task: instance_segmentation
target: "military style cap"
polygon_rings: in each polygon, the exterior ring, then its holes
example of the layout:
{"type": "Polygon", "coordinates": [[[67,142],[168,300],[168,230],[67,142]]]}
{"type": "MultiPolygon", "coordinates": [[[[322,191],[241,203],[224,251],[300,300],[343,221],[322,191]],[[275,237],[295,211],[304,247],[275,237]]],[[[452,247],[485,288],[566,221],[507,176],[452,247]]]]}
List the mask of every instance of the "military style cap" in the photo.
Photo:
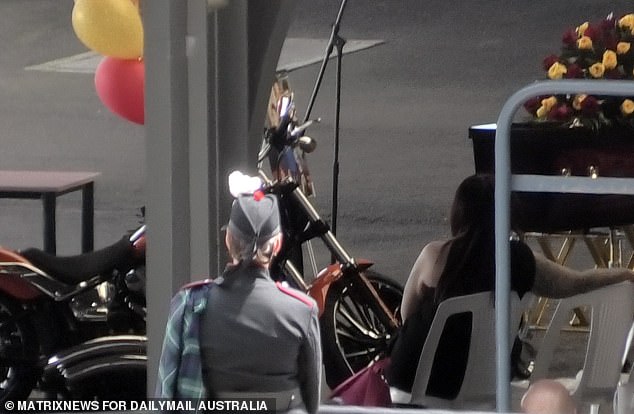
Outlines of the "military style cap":
{"type": "Polygon", "coordinates": [[[232,233],[240,235],[246,241],[252,241],[256,243],[265,241],[278,234],[281,230],[280,217],[277,198],[272,195],[264,195],[260,192],[255,195],[241,195],[237,197],[232,206],[228,228],[232,233]]]}

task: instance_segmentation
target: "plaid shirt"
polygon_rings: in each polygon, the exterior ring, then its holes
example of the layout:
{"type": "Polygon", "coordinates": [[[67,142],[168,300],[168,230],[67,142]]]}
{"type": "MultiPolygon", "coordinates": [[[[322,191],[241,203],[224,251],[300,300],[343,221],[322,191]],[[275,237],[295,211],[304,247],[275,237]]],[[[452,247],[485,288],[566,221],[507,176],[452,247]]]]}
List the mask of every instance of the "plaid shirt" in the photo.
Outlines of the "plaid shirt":
{"type": "Polygon", "coordinates": [[[208,292],[213,283],[210,279],[185,285],[172,299],[159,365],[158,377],[155,396],[159,398],[180,399],[203,399],[207,397],[202,377],[202,365],[199,344],[200,316],[206,307],[208,292]]]}

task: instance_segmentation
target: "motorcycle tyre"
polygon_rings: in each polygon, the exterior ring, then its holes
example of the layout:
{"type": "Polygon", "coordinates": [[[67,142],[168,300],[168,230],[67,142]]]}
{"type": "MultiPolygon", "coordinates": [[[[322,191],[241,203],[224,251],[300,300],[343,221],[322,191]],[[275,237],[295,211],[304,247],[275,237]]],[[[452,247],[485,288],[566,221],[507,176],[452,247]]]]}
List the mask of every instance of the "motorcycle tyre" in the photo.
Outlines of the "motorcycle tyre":
{"type": "MultiPolygon", "coordinates": [[[[349,361],[345,356],[345,351],[340,348],[341,343],[337,329],[341,328],[345,329],[337,318],[337,312],[343,299],[351,300],[347,295],[348,287],[339,280],[330,287],[326,298],[324,310],[320,320],[323,360],[326,382],[330,389],[334,389],[335,387],[378,356],[388,355],[393,335],[386,335],[387,330],[375,317],[373,329],[380,331],[380,340],[364,337],[358,337],[360,341],[370,341],[372,348],[364,357],[349,361]]],[[[375,272],[367,271],[364,273],[388,308],[396,313],[400,305],[404,289],[397,283],[375,272]]],[[[366,323],[357,319],[357,322],[362,323],[368,327],[366,323]]]]}
{"type": "MultiPolygon", "coordinates": [[[[22,364],[14,366],[0,366],[0,407],[7,401],[26,400],[34,388],[41,373],[37,365],[38,351],[39,348],[36,333],[29,319],[22,317],[12,323],[2,327],[0,330],[0,340],[2,344],[11,342],[11,337],[6,336],[7,330],[7,326],[10,330],[10,334],[19,333],[21,340],[20,347],[23,354],[27,359],[32,359],[32,363],[22,364]]],[[[7,315],[11,316],[19,314],[22,310],[20,305],[12,299],[4,295],[0,295],[0,324],[3,324],[7,315]]]]}

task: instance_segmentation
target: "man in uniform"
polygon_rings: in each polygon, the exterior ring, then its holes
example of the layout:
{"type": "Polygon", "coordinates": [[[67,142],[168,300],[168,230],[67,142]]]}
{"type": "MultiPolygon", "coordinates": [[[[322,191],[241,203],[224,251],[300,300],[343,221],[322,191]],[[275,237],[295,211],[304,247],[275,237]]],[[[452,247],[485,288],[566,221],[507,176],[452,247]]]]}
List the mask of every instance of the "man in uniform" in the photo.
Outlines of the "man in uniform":
{"type": "Polygon", "coordinates": [[[269,275],[269,265],[281,247],[282,237],[277,199],[273,196],[257,193],[253,195],[241,195],[234,201],[225,239],[232,261],[221,277],[217,278],[208,295],[206,308],[201,316],[200,333],[200,347],[203,381],[210,396],[220,398],[274,398],[277,411],[293,413],[316,413],[320,400],[321,354],[317,305],[313,299],[301,292],[274,282],[269,275]]]}

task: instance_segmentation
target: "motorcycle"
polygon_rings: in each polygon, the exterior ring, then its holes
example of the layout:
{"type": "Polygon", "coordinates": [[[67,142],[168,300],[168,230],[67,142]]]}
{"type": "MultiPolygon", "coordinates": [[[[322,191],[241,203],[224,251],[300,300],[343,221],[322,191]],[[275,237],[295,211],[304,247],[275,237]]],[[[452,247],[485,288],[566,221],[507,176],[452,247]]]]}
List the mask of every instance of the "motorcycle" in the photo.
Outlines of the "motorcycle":
{"type": "Polygon", "coordinates": [[[258,157],[258,173],[263,183],[262,191],[276,195],[279,199],[284,237],[283,247],[272,266],[272,274],[274,278],[287,281],[295,287],[306,292],[316,300],[320,310],[321,335],[326,382],[332,389],[353,373],[368,365],[371,361],[388,353],[390,343],[399,327],[398,311],[403,291],[399,284],[369,269],[371,262],[353,258],[338,241],[326,222],[318,213],[309,199],[314,190],[305,156],[315,150],[317,141],[303,134],[314,120],[298,125],[293,97],[287,78],[279,78],[274,84],[263,141],[258,157]],[[332,255],[334,261],[309,281],[304,276],[302,246],[308,245],[309,254],[312,259],[310,240],[320,238],[332,255]],[[265,159],[269,160],[271,178],[264,167],[265,159]]]}
{"type": "MultiPolygon", "coordinates": [[[[82,385],[78,375],[68,377],[69,372],[91,372],[91,378],[97,378],[100,369],[113,371],[116,360],[130,354],[130,348],[145,340],[146,305],[145,300],[145,225],[141,225],[137,230],[111,245],[95,251],[73,256],[55,256],[33,247],[20,252],[0,247],[0,401],[26,399],[39,381],[49,390],[55,392],[53,385],[60,385],[59,378],[68,380],[66,385],[82,385]],[[113,364],[99,365],[107,360],[113,364]],[[59,375],[54,379],[57,367],[59,375]],[[126,352],[117,352],[123,348],[126,352]]],[[[131,353],[144,357],[144,351],[131,353]]]]}

